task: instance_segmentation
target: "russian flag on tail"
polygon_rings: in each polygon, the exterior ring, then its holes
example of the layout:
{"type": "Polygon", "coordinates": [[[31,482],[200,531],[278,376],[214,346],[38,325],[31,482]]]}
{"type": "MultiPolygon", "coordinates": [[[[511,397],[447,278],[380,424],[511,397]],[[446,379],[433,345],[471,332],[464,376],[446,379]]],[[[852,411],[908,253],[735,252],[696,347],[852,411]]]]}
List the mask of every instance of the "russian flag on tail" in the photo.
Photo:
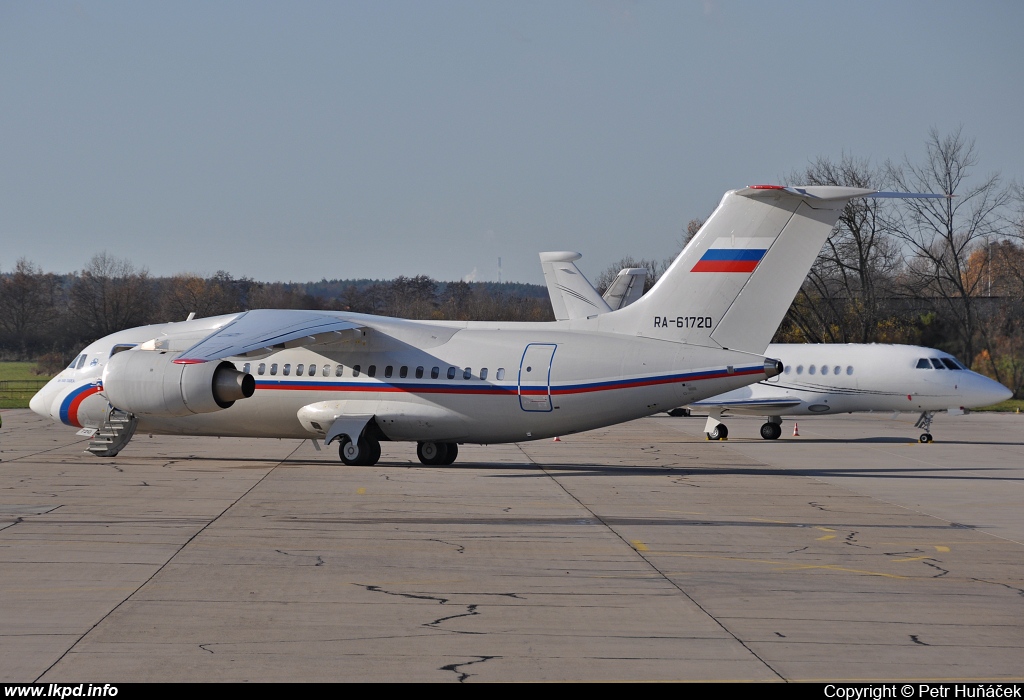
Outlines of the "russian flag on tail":
{"type": "Polygon", "coordinates": [[[751,273],[764,256],[774,239],[769,237],[723,237],[715,240],[692,269],[691,272],[732,272],[751,273]]]}

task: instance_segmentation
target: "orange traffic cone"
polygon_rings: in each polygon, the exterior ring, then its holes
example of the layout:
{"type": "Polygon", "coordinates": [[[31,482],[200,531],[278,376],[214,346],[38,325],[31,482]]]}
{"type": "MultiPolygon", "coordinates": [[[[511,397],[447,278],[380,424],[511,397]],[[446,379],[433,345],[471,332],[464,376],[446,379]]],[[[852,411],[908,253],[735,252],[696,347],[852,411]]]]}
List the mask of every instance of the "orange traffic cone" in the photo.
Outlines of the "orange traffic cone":
{"type": "Polygon", "coordinates": [[[798,423],[794,423],[793,435],[794,437],[798,437],[799,436],[798,427],[798,423]]]}
{"type": "Polygon", "coordinates": [[[556,436],[553,440],[553,442],[559,442],[561,441],[560,437],[558,437],[556,436]]]}

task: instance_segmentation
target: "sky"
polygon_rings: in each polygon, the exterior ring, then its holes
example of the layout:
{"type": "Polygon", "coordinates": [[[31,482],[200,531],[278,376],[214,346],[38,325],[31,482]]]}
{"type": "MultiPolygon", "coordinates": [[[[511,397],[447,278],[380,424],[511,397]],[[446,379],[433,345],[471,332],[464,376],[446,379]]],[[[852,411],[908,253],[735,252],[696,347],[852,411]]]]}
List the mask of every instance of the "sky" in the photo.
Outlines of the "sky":
{"type": "Polygon", "coordinates": [[[537,253],[556,249],[581,252],[580,267],[591,280],[624,256],[662,260],[676,255],[687,221],[709,215],[725,191],[752,184],[783,184],[818,157],[921,162],[930,128],[976,140],[978,180],[997,171],[1006,183],[1024,180],[1024,3],[1014,1],[746,2],[723,0],[466,0],[120,2],[0,0],[0,272],[24,258],[52,273],[81,270],[102,251],[156,275],[228,273],[267,282],[427,275],[439,280],[544,282],[537,253]]]}

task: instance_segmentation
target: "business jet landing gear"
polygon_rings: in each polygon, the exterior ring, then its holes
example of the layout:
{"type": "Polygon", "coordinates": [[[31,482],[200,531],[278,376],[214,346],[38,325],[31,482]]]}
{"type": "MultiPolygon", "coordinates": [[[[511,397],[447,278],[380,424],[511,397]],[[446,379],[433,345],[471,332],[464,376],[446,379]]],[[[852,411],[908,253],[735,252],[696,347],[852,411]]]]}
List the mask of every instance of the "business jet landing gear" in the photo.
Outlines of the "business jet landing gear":
{"type": "Polygon", "coordinates": [[[767,419],[769,420],[760,427],[760,434],[763,439],[768,440],[776,440],[782,435],[781,418],[772,416],[767,419]]]}
{"type": "Polygon", "coordinates": [[[452,464],[456,460],[458,453],[458,443],[431,442],[419,442],[417,446],[417,457],[424,465],[433,466],[448,465],[452,464]]]}
{"type": "Polygon", "coordinates": [[[722,415],[722,410],[712,410],[709,414],[704,431],[709,440],[726,440],[728,436],[728,427],[719,421],[722,415]]]}
{"type": "Polygon", "coordinates": [[[923,412],[915,424],[915,427],[922,429],[924,431],[918,441],[923,444],[931,443],[934,439],[930,433],[930,427],[934,416],[934,412],[929,412],[923,412]]]}
{"type": "Polygon", "coordinates": [[[379,461],[381,452],[380,444],[377,440],[363,436],[354,442],[346,435],[341,440],[339,451],[342,462],[349,466],[373,466],[379,461]]]}

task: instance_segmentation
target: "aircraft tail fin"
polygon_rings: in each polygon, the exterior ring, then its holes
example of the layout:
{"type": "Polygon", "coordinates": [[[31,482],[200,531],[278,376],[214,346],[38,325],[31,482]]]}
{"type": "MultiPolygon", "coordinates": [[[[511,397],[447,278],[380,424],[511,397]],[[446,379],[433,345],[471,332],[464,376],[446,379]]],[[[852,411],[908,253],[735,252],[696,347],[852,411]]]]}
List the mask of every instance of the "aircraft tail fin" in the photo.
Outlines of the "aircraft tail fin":
{"type": "MultiPolygon", "coordinates": [[[[859,197],[899,195],[868,189],[827,186],[792,187],[760,185],[727,192],[716,210],[652,288],[634,304],[600,317],[600,328],[612,331],[763,354],[848,200],[859,197]]],[[[908,195],[938,197],[944,195],[908,195]]]]}
{"type": "Polygon", "coordinates": [[[549,295],[556,320],[586,318],[611,311],[612,307],[599,295],[573,261],[582,257],[580,253],[566,251],[540,252],[540,259],[549,295]]]}
{"type": "Polygon", "coordinates": [[[623,308],[637,301],[642,295],[648,271],[644,268],[622,268],[602,296],[612,310],[623,308]]]}

